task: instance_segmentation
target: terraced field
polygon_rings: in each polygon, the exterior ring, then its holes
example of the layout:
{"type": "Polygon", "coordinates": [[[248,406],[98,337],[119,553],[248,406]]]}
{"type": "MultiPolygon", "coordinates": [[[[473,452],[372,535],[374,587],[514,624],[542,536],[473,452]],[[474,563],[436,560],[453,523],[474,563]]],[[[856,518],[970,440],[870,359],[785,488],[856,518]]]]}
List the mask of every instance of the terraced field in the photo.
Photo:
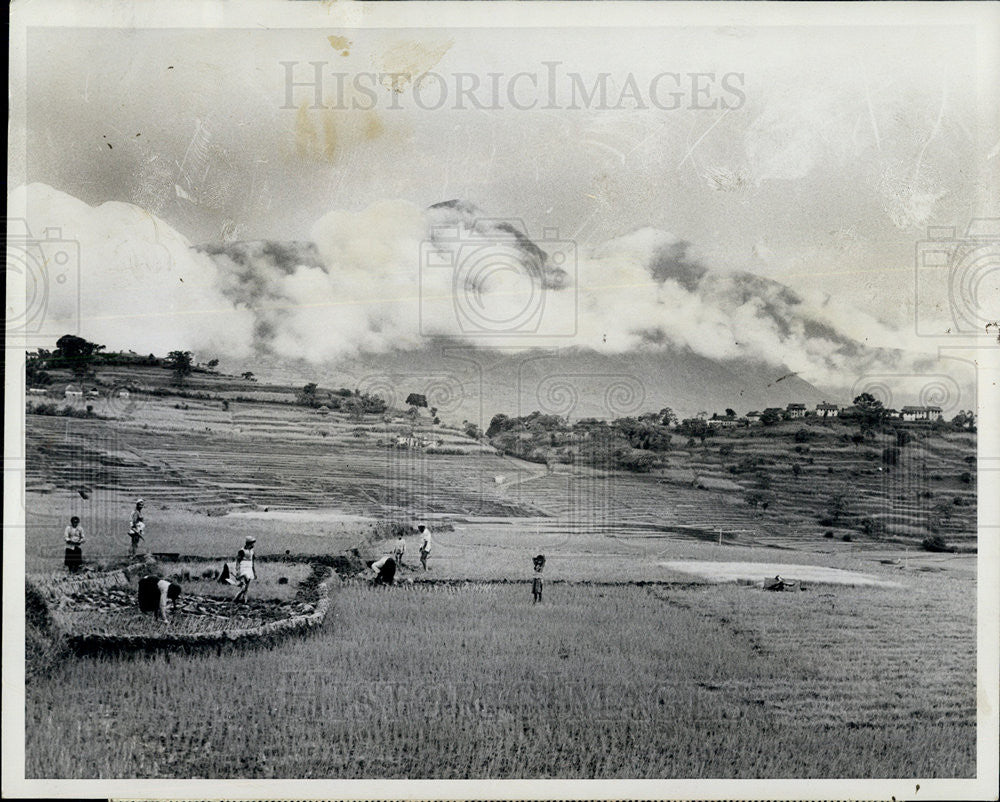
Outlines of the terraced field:
{"type": "MultiPolygon", "coordinates": [[[[127,548],[125,523],[137,495],[146,498],[148,551],[230,560],[246,535],[258,536],[258,555],[383,553],[386,522],[430,522],[434,544],[426,572],[416,560],[418,538],[408,534],[400,585],[382,590],[332,579],[331,615],[302,637],[223,654],[98,655],[56,664],[32,680],[26,704],[29,777],[826,777],[973,776],[975,766],[975,439],[969,434],[918,430],[891,465],[881,457],[889,436],[854,444],[848,426],[791,424],[730,432],[668,452],[669,467],[645,475],[530,463],[503,457],[455,429],[399,414],[357,420],[289,405],[288,388],[255,388],[256,400],[237,400],[247,389],[218,380],[211,399],[151,395],[125,407],[106,397],[94,406],[104,420],[27,415],[27,562],[31,572],[61,572],[62,529],[72,513],[84,519],[84,561],[120,563],[127,548]],[[798,593],[763,593],[758,581],[789,570],[811,578],[798,593]],[[544,604],[531,606],[532,554],[547,554],[544,604]],[[227,711],[236,670],[244,682],[249,713],[237,722],[227,711]],[[915,548],[932,529],[966,553],[931,554],[915,548]],[[740,582],[718,583],[732,562],[743,565],[740,582]],[[835,494],[845,496],[834,523],[823,523],[835,494]],[[746,503],[754,490],[769,493],[768,507],[746,503]],[[396,447],[400,436],[431,446],[396,447]],[[689,565],[710,563],[713,570],[693,575],[689,565]]],[[[177,625],[240,629],[230,605],[193,559],[172,564],[191,591],[177,625]]],[[[109,594],[76,597],[61,614],[90,629],[157,635],[158,624],[109,594]]],[[[288,563],[265,562],[257,600],[290,615],[309,616],[279,578],[298,579],[288,563]]]]}

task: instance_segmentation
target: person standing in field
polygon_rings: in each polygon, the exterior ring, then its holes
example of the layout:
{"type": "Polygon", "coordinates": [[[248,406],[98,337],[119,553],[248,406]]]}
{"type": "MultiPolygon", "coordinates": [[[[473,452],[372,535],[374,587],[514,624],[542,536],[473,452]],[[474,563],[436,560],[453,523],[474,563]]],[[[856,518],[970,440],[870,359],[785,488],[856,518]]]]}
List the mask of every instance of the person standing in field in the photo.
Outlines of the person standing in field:
{"type": "Polygon", "coordinates": [[[427,569],[427,559],[430,553],[432,544],[431,537],[431,533],[428,527],[424,525],[418,525],[418,531],[422,536],[422,540],[419,552],[421,565],[426,572],[427,569]]]}
{"type": "Polygon", "coordinates": [[[543,571],[545,563],[545,559],[544,555],[540,554],[533,557],[533,566],[535,573],[532,585],[533,604],[541,603],[543,591],[543,581],[541,575],[543,571]]]}
{"type": "Polygon", "coordinates": [[[129,521],[129,534],[131,541],[129,556],[133,559],[136,554],[139,541],[144,539],[143,534],[145,527],[143,512],[144,502],[141,497],[136,503],[135,508],[131,514],[129,521]]]}
{"type": "Polygon", "coordinates": [[[158,615],[164,622],[168,622],[167,611],[167,604],[168,600],[172,602],[172,606],[176,611],[176,605],[182,589],[180,585],[157,576],[149,575],[140,579],[138,586],[138,600],[140,612],[158,615]]]}
{"type": "Polygon", "coordinates": [[[248,589],[252,581],[256,579],[254,550],[256,539],[251,536],[247,536],[244,547],[238,551],[236,562],[236,580],[241,586],[233,601],[245,603],[248,589]]]}
{"type": "Polygon", "coordinates": [[[393,556],[398,567],[402,567],[403,563],[403,559],[405,552],[405,542],[402,534],[401,533],[395,545],[393,556]]]}
{"type": "Polygon", "coordinates": [[[65,554],[65,567],[71,572],[75,572],[79,570],[82,564],[82,545],[85,540],[83,529],[80,526],[80,519],[76,516],[72,516],[69,525],[65,528],[64,537],[66,545],[65,554]]]}

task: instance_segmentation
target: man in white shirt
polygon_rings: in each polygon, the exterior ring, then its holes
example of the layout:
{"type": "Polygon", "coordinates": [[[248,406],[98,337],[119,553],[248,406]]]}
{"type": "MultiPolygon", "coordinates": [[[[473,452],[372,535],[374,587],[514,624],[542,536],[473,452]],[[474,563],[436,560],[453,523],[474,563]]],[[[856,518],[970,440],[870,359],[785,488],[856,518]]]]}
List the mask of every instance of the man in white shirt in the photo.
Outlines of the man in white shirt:
{"type": "Polygon", "coordinates": [[[427,570],[427,559],[431,550],[431,533],[429,529],[426,525],[418,525],[418,531],[422,536],[422,542],[420,548],[420,561],[425,571],[427,570]]]}

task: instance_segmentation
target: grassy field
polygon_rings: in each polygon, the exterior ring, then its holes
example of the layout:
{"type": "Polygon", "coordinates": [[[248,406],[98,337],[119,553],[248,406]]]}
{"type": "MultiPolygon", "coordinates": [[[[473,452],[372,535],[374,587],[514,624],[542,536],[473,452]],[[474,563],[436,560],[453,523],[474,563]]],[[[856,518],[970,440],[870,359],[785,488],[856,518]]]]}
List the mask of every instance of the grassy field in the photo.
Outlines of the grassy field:
{"type": "Polygon", "coordinates": [[[543,606],[531,606],[529,585],[410,586],[384,590],[349,584],[335,592],[333,612],[318,633],[271,648],[138,658],[96,657],[63,665],[33,686],[27,700],[27,774],[31,777],[799,777],[973,776],[975,746],[974,621],[962,599],[929,579],[913,589],[913,604],[901,605],[898,591],[857,587],[833,593],[770,594],[738,585],[693,588],[550,585],[543,606]]]}
{"type": "MultiPolygon", "coordinates": [[[[428,572],[417,565],[418,537],[409,536],[401,586],[381,591],[348,581],[334,590],[332,612],[314,633],[269,644],[198,652],[68,657],[31,681],[26,696],[28,777],[969,777],[975,773],[975,664],[976,522],[975,435],[917,429],[895,465],[882,463],[882,441],[854,443],[841,423],[790,424],[731,432],[691,444],[676,438],[668,466],[648,475],[605,472],[579,466],[545,466],[500,456],[445,425],[393,415],[361,421],[293,406],[290,388],[248,388],[216,376],[195,387],[213,397],[138,396],[129,406],[104,397],[94,411],[107,419],[26,416],[26,570],[39,577],[62,573],[62,530],[74,513],[83,519],[87,565],[118,564],[128,551],[127,520],[137,495],[146,498],[146,551],[232,561],[245,536],[255,535],[263,580],[251,590],[258,599],[288,597],[306,566],[267,561],[283,555],[332,555],[354,548],[370,559],[392,547],[372,536],[387,522],[431,522],[435,537],[428,572]],[[799,571],[807,591],[771,594],[747,583],[799,571]],[[546,554],[546,603],[530,605],[531,555],[546,554]],[[932,527],[964,553],[932,554],[918,547],[932,527]],[[399,449],[391,444],[411,428],[440,449],[399,449]],[[746,504],[746,492],[766,485],[774,500],[766,510],[746,504]],[[834,524],[821,523],[836,493],[845,493],[845,511],[834,524]]],[[[197,576],[204,563],[172,562],[192,594],[230,592],[197,576]]]]}

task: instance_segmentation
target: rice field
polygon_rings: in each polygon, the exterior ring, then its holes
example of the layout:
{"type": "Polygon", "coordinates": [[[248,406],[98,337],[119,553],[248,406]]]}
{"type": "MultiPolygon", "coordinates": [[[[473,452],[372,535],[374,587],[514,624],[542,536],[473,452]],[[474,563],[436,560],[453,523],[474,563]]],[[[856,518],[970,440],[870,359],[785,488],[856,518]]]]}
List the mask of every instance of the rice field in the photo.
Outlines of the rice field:
{"type": "Polygon", "coordinates": [[[974,613],[938,576],[924,575],[910,589],[914,603],[901,609],[898,590],[857,586],[824,593],[769,594],[748,586],[546,585],[544,604],[532,606],[529,584],[420,584],[384,589],[348,583],[334,590],[332,611],[322,626],[306,637],[252,648],[132,657],[103,655],[65,663],[29,686],[26,706],[27,776],[36,778],[227,777],[375,778],[806,777],[969,777],[975,774],[974,613]]]}

